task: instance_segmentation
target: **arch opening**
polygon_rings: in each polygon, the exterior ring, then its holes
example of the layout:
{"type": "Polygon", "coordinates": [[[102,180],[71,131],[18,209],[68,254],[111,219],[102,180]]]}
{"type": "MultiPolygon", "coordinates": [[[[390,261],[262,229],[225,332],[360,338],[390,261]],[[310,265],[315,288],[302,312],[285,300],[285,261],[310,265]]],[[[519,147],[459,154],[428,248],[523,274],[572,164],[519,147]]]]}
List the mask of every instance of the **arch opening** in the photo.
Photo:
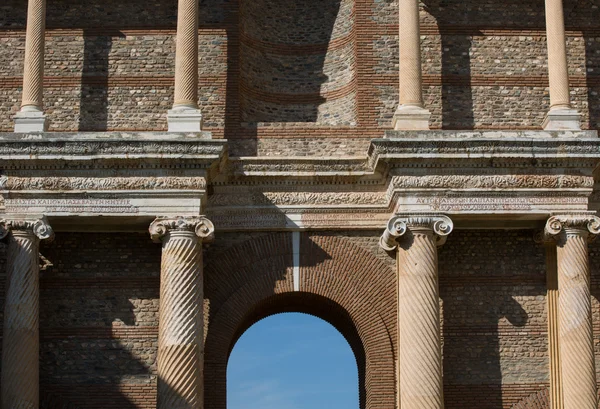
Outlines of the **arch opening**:
{"type": "Polygon", "coordinates": [[[269,316],[252,325],[238,340],[230,354],[227,371],[227,409],[283,408],[304,409],[359,409],[358,370],[354,354],[346,340],[332,325],[317,317],[301,313],[282,313],[269,316]]]}
{"type": "MultiPolygon", "coordinates": [[[[355,374],[352,382],[346,379],[340,385],[331,381],[330,386],[336,385],[340,393],[321,394],[320,406],[316,406],[314,401],[307,401],[304,396],[294,395],[298,391],[310,392],[310,387],[292,389],[288,398],[294,400],[295,404],[289,406],[295,409],[314,408],[320,407],[327,408],[343,407],[350,409],[365,409],[365,369],[366,357],[363,345],[351,319],[345,310],[334,302],[318,295],[298,292],[281,294],[268,298],[249,311],[236,332],[229,349],[227,368],[227,409],[242,409],[232,397],[236,391],[229,382],[243,380],[240,376],[234,379],[230,370],[239,356],[237,351],[242,349],[247,336],[251,342],[261,338],[260,330],[266,330],[278,334],[282,339],[286,339],[298,346],[303,341],[312,343],[295,349],[288,343],[287,348],[278,353],[275,349],[270,358],[294,353],[296,361],[290,360],[282,361],[282,367],[276,372],[294,372],[293,364],[299,362],[307,370],[306,364],[314,361],[313,353],[319,356],[326,372],[309,371],[302,377],[311,383],[310,376],[318,376],[325,382],[328,376],[335,377],[337,372],[330,365],[336,360],[342,362],[344,370],[343,376],[348,377],[347,368],[352,368],[350,372],[355,374]],[[323,355],[328,346],[336,346],[335,356],[328,362],[322,362],[328,358],[323,355]],[[309,334],[289,333],[294,326],[306,326],[310,329],[309,334]],[[313,335],[326,336],[327,342],[316,342],[313,335]],[[339,406],[333,405],[336,396],[343,397],[339,406]],[[277,329],[277,324],[283,324],[284,328],[277,329]],[[347,402],[353,402],[349,407],[347,402]],[[349,384],[353,385],[348,389],[349,384]]],[[[257,386],[273,388],[277,383],[265,382],[257,386]]],[[[291,373],[291,377],[299,379],[298,374],[291,373]]],[[[264,373],[270,370],[264,365],[264,373]]]]}

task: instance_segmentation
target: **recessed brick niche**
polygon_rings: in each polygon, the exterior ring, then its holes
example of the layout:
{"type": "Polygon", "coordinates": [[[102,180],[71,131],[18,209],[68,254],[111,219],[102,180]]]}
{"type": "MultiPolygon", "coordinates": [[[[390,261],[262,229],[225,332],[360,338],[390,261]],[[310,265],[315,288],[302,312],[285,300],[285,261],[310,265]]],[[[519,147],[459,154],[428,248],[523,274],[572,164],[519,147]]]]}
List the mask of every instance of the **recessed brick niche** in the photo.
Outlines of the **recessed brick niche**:
{"type": "Polygon", "coordinates": [[[354,0],[308,0],[298,1],[242,0],[240,6],[240,82],[242,121],[249,123],[312,123],[320,125],[355,125],[356,116],[355,56],[354,0]]]}

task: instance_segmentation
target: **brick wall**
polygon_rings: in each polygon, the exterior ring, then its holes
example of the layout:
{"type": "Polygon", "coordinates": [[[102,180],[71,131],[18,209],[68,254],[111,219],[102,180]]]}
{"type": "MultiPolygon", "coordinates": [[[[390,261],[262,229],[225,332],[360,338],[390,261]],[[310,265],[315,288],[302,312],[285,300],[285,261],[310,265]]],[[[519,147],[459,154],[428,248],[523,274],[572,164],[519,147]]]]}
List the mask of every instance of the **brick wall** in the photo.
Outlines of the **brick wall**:
{"type": "MultiPolygon", "coordinates": [[[[217,136],[232,139],[286,137],[377,137],[390,127],[398,96],[397,1],[335,0],[302,2],[306,7],[286,5],[283,9],[265,1],[201,1],[200,6],[200,102],[207,128],[217,136]]],[[[114,0],[83,2],[60,0],[48,5],[45,102],[52,130],[161,130],[166,128],[166,112],[172,103],[176,2],[131,0],[125,5],[114,0]]],[[[538,129],[548,108],[547,71],[543,1],[529,0],[516,2],[424,0],[421,13],[424,92],[427,107],[432,111],[432,127],[451,129],[538,129]]],[[[580,1],[566,0],[565,7],[573,104],[583,113],[583,128],[597,128],[600,117],[598,65],[600,61],[600,0],[580,1]]],[[[12,116],[19,107],[24,46],[25,4],[19,0],[6,0],[0,7],[0,131],[12,130],[12,116]]]]}

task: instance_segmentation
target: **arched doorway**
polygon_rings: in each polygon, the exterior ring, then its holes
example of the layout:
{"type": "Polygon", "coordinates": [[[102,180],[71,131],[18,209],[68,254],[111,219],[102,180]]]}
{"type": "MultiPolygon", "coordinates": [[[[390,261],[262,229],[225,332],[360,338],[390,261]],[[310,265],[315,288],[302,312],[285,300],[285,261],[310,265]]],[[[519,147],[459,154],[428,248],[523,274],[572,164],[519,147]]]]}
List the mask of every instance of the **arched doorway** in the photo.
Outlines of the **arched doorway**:
{"type": "Polygon", "coordinates": [[[295,275],[291,233],[258,234],[207,256],[205,271],[205,326],[206,330],[204,378],[205,390],[205,409],[227,409],[227,364],[232,351],[238,340],[252,325],[267,317],[277,314],[290,312],[310,314],[331,324],[345,339],[353,352],[358,369],[359,409],[394,407],[396,383],[394,342],[396,338],[395,273],[372,253],[348,239],[318,234],[300,234],[298,271],[295,275]],[[299,288],[294,287],[294,277],[299,278],[299,288]]]}
{"type": "Polygon", "coordinates": [[[359,384],[357,363],[353,352],[345,338],[331,325],[323,320],[307,314],[295,313],[284,313],[270,316],[252,325],[238,340],[229,357],[227,373],[227,409],[266,409],[273,408],[308,409],[359,409],[359,384]]]}

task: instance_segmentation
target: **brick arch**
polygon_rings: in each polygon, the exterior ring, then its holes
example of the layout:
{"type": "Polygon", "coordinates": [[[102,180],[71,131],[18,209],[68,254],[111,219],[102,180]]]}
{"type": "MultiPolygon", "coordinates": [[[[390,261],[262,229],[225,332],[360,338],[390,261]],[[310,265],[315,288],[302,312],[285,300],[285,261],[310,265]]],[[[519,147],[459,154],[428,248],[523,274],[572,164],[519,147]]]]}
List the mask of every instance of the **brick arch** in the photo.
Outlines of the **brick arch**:
{"type": "Polygon", "coordinates": [[[303,312],[319,317],[333,325],[346,339],[354,352],[359,370],[361,409],[395,408],[395,358],[394,341],[396,333],[395,314],[395,273],[373,254],[343,237],[301,235],[300,292],[293,292],[293,262],[291,233],[274,233],[243,242],[217,255],[207,257],[205,272],[205,301],[207,316],[205,350],[205,409],[226,409],[226,373],[228,357],[233,346],[242,333],[260,319],[281,312],[303,312]]]}
{"type": "Polygon", "coordinates": [[[536,393],[530,395],[514,405],[511,409],[551,409],[549,392],[548,388],[544,388],[536,393]]]}

